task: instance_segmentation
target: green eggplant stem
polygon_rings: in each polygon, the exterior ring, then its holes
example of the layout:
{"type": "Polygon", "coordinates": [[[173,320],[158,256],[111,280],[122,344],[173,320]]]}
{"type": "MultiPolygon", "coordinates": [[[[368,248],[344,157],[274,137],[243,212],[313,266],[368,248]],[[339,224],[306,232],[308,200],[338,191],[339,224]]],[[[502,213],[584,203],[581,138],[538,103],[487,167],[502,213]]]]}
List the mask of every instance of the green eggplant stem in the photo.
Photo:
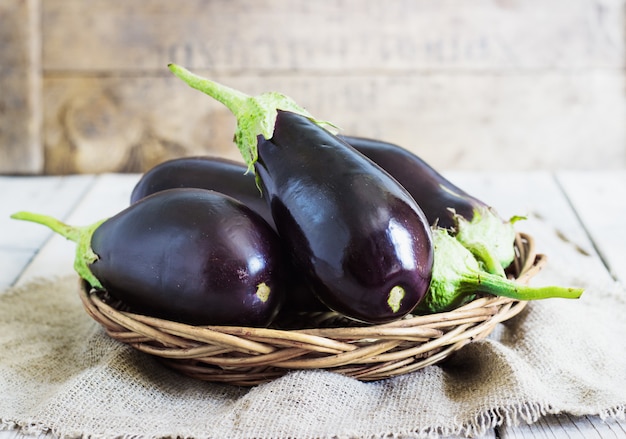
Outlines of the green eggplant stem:
{"type": "Polygon", "coordinates": [[[71,226],[55,218],[45,215],[23,211],[15,213],[10,217],[13,219],[22,220],[36,223],[47,226],[49,228],[53,231],[71,241],[78,243],[81,235],[81,231],[79,227],[71,226]]]}
{"type": "Polygon", "coordinates": [[[175,64],[169,64],[168,67],[172,73],[191,87],[204,93],[226,106],[233,114],[237,121],[234,139],[235,143],[248,167],[248,171],[254,171],[254,164],[258,158],[257,145],[257,138],[260,134],[267,140],[272,139],[278,110],[288,111],[296,113],[306,117],[321,127],[333,132],[336,127],[331,123],[315,119],[310,113],[289,97],[276,92],[268,92],[255,96],[251,96],[234,89],[195,74],[182,67],[175,64]]]}
{"type": "Polygon", "coordinates": [[[37,223],[46,226],[56,233],[77,244],[76,249],[76,254],[74,262],[74,268],[77,273],[92,286],[96,288],[102,289],[103,287],[99,280],[94,276],[89,267],[93,263],[99,258],[93,251],[91,247],[91,238],[94,232],[105,220],[102,220],[88,226],[72,226],[50,216],[35,213],[22,211],[11,215],[12,219],[27,221],[37,223]]]}
{"type": "Polygon", "coordinates": [[[578,288],[555,286],[546,286],[538,287],[525,285],[499,276],[485,272],[483,273],[468,273],[460,279],[459,288],[460,292],[470,292],[474,293],[478,291],[496,296],[501,296],[523,301],[538,300],[552,298],[578,299],[585,290],[578,288]]]}
{"type": "Polygon", "coordinates": [[[246,105],[252,105],[248,101],[251,96],[232,88],[195,74],[184,68],[175,64],[169,64],[168,67],[173,74],[181,79],[191,87],[208,95],[224,105],[236,116],[246,110],[246,105]]]}

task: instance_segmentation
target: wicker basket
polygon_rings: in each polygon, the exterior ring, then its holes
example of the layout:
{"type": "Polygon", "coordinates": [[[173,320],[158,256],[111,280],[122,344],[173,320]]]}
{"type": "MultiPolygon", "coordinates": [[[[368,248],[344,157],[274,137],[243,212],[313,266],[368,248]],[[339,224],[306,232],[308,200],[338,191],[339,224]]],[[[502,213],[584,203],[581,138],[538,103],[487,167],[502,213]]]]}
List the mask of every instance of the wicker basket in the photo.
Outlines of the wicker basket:
{"type": "MultiPolygon", "coordinates": [[[[366,381],[378,380],[411,372],[439,362],[472,341],[487,337],[499,323],[517,315],[527,303],[499,297],[480,297],[454,311],[423,316],[409,316],[394,322],[380,325],[361,326],[323,327],[329,316],[310,316],[317,319],[315,328],[291,330],[264,328],[214,326],[193,326],[120,311],[106,301],[98,292],[83,288],[81,298],[87,312],[104,327],[109,336],[138,350],[160,358],[166,365],[186,375],[203,380],[249,386],[267,382],[296,369],[325,369],[366,381]]],[[[526,283],[539,271],[545,260],[545,256],[535,253],[533,238],[519,233],[516,240],[516,258],[509,270],[509,275],[521,283],[526,283]]]]}

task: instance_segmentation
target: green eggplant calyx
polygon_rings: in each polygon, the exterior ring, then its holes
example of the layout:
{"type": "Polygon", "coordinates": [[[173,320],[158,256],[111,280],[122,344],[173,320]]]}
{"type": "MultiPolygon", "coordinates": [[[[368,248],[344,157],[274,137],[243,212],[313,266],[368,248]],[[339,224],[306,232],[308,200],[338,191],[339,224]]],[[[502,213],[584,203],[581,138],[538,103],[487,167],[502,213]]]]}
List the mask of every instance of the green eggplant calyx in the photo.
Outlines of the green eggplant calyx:
{"type": "Polygon", "coordinates": [[[244,93],[195,74],[182,67],[175,64],[169,64],[168,67],[171,72],[190,86],[212,97],[227,107],[236,118],[237,122],[234,138],[235,143],[248,167],[248,171],[254,171],[254,164],[258,158],[257,145],[257,138],[260,134],[268,140],[273,137],[278,110],[288,111],[299,114],[308,118],[315,123],[331,132],[336,133],[336,126],[329,122],[317,120],[306,110],[298,105],[293,99],[278,92],[269,92],[254,96],[250,96],[244,93]]]}
{"type": "Polygon", "coordinates": [[[493,209],[485,206],[479,206],[474,209],[474,215],[472,219],[468,220],[459,215],[455,215],[456,223],[456,239],[465,247],[483,264],[486,271],[506,278],[504,269],[512,263],[515,257],[514,243],[516,234],[513,224],[525,217],[515,216],[508,221],[503,221],[493,209]]]}
{"type": "Polygon", "coordinates": [[[76,254],[74,262],[74,268],[81,278],[86,280],[93,288],[104,289],[101,283],[93,274],[89,267],[92,264],[98,259],[98,255],[91,249],[91,239],[94,232],[105,220],[102,220],[90,225],[81,227],[68,225],[55,218],[49,216],[28,212],[18,212],[10,216],[13,219],[22,220],[37,223],[46,226],[60,235],[77,244],[76,249],[76,254]]]}
{"type": "Polygon", "coordinates": [[[581,296],[583,289],[556,286],[538,287],[531,287],[483,270],[474,255],[444,229],[440,228],[433,228],[434,260],[432,272],[432,278],[429,290],[414,312],[420,314],[450,311],[471,300],[479,293],[483,293],[525,301],[553,298],[564,298],[575,299],[581,296]]]}

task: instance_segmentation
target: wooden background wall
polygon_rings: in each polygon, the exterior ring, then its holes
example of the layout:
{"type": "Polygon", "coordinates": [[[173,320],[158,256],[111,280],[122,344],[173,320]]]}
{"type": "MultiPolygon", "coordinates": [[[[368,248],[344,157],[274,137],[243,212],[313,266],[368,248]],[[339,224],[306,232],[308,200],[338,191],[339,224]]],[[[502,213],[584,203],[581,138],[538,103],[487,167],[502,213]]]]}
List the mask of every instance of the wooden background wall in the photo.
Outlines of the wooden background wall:
{"type": "Polygon", "coordinates": [[[172,76],[166,68],[168,62],[180,63],[194,71],[251,94],[272,90],[285,92],[318,117],[338,123],[344,133],[383,138],[410,148],[441,169],[594,169],[626,167],[625,4],[623,0],[185,0],[0,0],[0,173],[37,173],[56,174],[144,170],[160,161],[175,156],[205,153],[239,158],[231,140],[235,121],[227,110],[172,76]]]}

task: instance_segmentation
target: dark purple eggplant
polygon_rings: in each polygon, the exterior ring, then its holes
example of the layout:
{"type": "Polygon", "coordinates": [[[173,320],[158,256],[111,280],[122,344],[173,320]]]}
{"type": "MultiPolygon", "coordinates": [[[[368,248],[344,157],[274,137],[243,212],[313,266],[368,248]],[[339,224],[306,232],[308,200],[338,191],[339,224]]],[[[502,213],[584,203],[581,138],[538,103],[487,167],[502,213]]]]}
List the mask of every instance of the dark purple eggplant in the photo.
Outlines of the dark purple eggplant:
{"type": "Polygon", "coordinates": [[[197,188],[213,190],[235,198],[259,214],[273,227],[273,220],[267,204],[260,191],[256,186],[254,174],[247,171],[245,164],[235,161],[217,157],[196,156],[194,157],[183,157],[165,161],[155,166],[144,173],[133,189],[130,201],[134,203],[156,192],[174,188],[197,188]]]}
{"type": "Polygon", "coordinates": [[[424,296],[430,283],[433,255],[430,228],[422,211],[406,190],[386,172],[323,127],[295,103],[283,95],[271,93],[253,98],[195,75],[178,66],[170,65],[172,71],[191,86],[208,94],[226,105],[238,119],[235,140],[248,166],[254,169],[264,196],[268,201],[276,227],[281,239],[291,251],[293,263],[310,282],[316,294],[329,308],[354,319],[370,323],[379,323],[395,320],[409,313],[424,296]]]}
{"type": "Polygon", "coordinates": [[[417,155],[395,144],[372,139],[350,136],[339,136],[345,141],[377,164],[395,178],[411,195],[422,209],[430,224],[453,232],[456,238],[480,260],[488,272],[504,276],[504,270],[515,258],[514,248],[515,231],[512,224],[522,217],[516,216],[507,221],[503,220],[493,208],[452,183],[417,155]]]}
{"type": "MultiPolygon", "coordinates": [[[[234,161],[215,157],[203,156],[196,156],[168,160],[161,163],[147,171],[140,179],[134,188],[131,195],[131,203],[135,203],[154,193],[173,188],[199,188],[216,191],[235,198],[249,207],[265,219],[271,227],[275,229],[274,222],[268,205],[255,183],[254,173],[248,173],[245,164],[234,161]]],[[[286,267],[287,274],[285,303],[283,305],[283,312],[292,314],[303,312],[320,312],[328,310],[314,295],[299,273],[287,260],[286,267]]]]}
{"type": "Polygon", "coordinates": [[[388,172],[401,184],[405,187],[422,209],[430,224],[452,230],[456,225],[457,219],[455,215],[460,215],[469,220],[473,218],[475,210],[489,207],[485,203],[469,194],[448,180],[422,159],[411,152],[397,145],[379,140],[352,136],[339,135],[339,137],[348,143],[388,172]]]}
{"type": "Polygon", "coordinates": [[[112,296],[130,307],[135,312],[195,325],[222,325],[267,326],[277,314],[284,298],[284,259],[279,239],[274,230],[258,215],[237,200],[213,191],[198,189],[170,189],[148,196],[108,219],[83,228],[72,227],[50,217],[24,212],[16,213],[13,218],[41,223],[77,243],[76,270],[92,287],[105,290],[112,296]]]}
{"type": "Polygon", "coordinates": [[[307,274],[317,295],[329,308],[356,319],[372,323],[394,320],[412,310],[411,303],[418,303],[428,289],[432,264],[432,248],[429,227],[421,211],[405,190],[379,168],[343,142],[305,117],[291,112],[278,111],[273,138],[260,143],[255,168],[270,206],[278,232],[292,250],[295,264],[307,274]],[[395,294],[401,297],[400,305],[395,304],[395,294]]]}

